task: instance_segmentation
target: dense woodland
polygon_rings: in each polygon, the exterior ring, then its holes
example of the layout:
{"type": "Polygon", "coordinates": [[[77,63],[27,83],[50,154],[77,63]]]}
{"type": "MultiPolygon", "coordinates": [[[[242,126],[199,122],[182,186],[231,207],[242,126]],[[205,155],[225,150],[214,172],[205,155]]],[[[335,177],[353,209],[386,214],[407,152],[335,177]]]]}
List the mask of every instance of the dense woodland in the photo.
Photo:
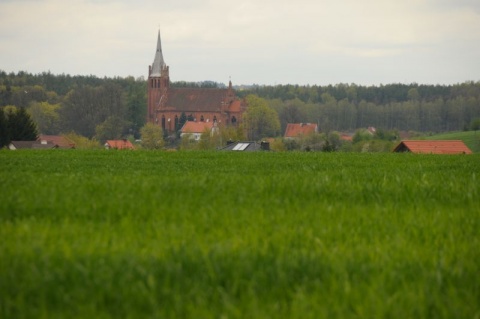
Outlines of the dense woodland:
{"type": "MultiPolygon", "coordinates": [[[[429,132],[458,131],[470,128],[473,119],[480,117],[480,82],[466,82],[460,84],[450,85],[391,84],[378,86],[364,86],[352,84],[341,84],[325,86],[309,86],[289,85],[237,87],[237,94],[243,98],[252,93],[265,100],[270,108],[277,112],[280,123],[280,136],[289,122],[307,122],[318,123],[322,131],[342,131],[353,132],[360,128],[372,126],[385,130],[395,130],[429,132]]],[[[26,72],[10,73],[0,71],[0,105],[5,111],[22,108],[27,110],[37,125],[39,133],[54,134],[73,132],[89,138],[95,137],[100,140],[131,135],[139,137],[141,127],[145,124],[146,104],[146,80],[142,78],[99,78],[95,76],[87,76],[55,75],[49,72],[31,74],[26,72]]],[[[215,87],[224,85],[209,81],[200,83],[172,82],[171,86],[184,87],[194,86],[203,87],[215,87]]]]}

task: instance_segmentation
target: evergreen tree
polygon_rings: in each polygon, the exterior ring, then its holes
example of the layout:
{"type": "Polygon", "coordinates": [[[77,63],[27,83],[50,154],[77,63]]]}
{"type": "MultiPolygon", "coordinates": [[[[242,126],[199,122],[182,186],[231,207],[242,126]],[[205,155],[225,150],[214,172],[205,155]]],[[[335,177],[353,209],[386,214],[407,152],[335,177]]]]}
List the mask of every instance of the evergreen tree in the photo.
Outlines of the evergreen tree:
{"type": "Polygon", "coordinates": [[[0,108],[0,148],[2,148],[8,145],[9,141],[8,131],[7,126],[7,120],[3,108],[0,108]]]}
{"type": "Polygon", "coordinates": [[[176,126],[176,131],[179,131],[183,126],[186,122],[187,121],[187,117],[185,113],[186,112],[182,112],[180,117],[179,120],[177,128],[176,126]]]}
{"type": "Polygon", "coordinates": [[[26,109],[22,107],[15,112],[8,113],[7,125],[9,132],[9,141],[35,141],[38,137],[37,129],[35,124],[30,116],[26,111],[26,109]]]}

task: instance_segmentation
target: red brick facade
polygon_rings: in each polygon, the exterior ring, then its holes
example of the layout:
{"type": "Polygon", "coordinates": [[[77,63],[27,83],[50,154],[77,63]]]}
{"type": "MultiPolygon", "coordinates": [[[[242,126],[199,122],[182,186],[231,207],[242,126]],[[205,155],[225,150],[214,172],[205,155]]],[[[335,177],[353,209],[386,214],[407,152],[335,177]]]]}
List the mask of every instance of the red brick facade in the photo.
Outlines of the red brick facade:
{"type": "Polygon", "coordinates": [[[215,88],[174,88],[170,87],[169,73],[169,67],[164,63],[161,47],[160,33],[158,34],[157,50],[153,64],[149,66],[148,89],[148,100],[147,121],[160,125],[164,131],[171,133],[179,129],[179,123],[182,113],[196,121],[216,122],[220,124],[229,125],[238,125],[242,120],[242,116],[246,108],[244,101],[237,98],[230,82],[228,88],[221,89],[215,88]]]}

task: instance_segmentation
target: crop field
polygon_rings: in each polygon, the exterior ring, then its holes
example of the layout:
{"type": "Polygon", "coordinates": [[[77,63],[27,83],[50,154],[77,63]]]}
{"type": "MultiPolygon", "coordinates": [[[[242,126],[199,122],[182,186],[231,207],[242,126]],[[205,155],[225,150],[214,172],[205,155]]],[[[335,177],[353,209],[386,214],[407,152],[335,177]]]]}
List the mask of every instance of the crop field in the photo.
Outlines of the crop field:
{"type": "Polygon", "coordinates": [[[188,152],[108,151],[53,150],[49,151],[0,151],[0,318],[480,318],[480,155],[447,156],[407,154],[188,152]]]}

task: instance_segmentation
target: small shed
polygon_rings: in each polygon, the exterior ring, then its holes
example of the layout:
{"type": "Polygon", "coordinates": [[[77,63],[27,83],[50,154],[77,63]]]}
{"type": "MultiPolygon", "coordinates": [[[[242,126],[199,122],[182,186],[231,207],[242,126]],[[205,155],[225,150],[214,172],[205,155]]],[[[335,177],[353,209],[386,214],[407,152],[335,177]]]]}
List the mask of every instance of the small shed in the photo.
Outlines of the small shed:
{"type": "Polygon", "coordinates": [[[463,141],[459,140],[403,140],[394,148],[393,152],[409,152],[413,153],[434,154],[472,154],[472,151],[465,145],[463,141]]]}
{"type": "Polygon", "coordinates": [[[127,149],[135,149],[133,145],[130,141],[126,139],[121,139],[123,140],[107,140],[105,144],[104,145],[106,149],[116,149],[120,150],[127,149]]]}

